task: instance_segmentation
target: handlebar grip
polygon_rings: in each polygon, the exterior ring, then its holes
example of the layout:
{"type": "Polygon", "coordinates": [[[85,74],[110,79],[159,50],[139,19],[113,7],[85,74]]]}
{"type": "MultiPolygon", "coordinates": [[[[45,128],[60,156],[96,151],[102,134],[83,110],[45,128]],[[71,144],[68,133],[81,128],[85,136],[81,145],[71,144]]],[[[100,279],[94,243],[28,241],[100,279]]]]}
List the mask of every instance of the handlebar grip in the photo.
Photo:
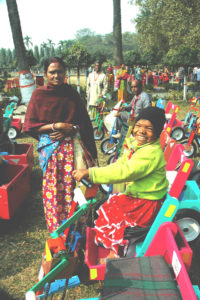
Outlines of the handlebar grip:
{"type": "Polygon", "coordinates": [[[86,187],[91,188],[92,187],[92,183],[88,180],[84,178],[80,181],[80,182],[84,184],[86,187]]]}

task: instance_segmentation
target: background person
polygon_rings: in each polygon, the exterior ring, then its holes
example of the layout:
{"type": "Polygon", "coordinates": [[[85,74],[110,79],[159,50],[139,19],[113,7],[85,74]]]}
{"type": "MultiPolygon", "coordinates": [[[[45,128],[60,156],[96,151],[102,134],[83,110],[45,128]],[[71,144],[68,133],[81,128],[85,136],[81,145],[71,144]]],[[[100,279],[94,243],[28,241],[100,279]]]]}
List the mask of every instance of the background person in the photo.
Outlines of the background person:
{"type": "Polygon", "coordinates": [[[117,138],[119,138],[122,127],[122,121],[121,123],[120,118],[124,123],[127,123],[129,117],[137,117],[141,111],[143,109],[147,107],[152,106],[152,104],[150,96],[145,92],[143,90],[142,80],[134,80],[131,84],[131,89],[134,96],[131,102],[127,105],[119,109],[119,115],[120,119],[117,117],[116,128],[117,133],[112,137],[117,138]],[[130,112],[131,114],[127,113],[130,112]]]}
{"type": "Polygon", "coordinates": [[[72,175],[74,156],[74,145],[73,140],[77,130],[76,126],[80,127],[80,136],[86,148],[94,158],[98,157],[93,135],[93,129],[86,109],[82,100],[76,90],[69,85],[64,83],[65,75],[65,66],[62,60],[57,57],[53,57],[46,60],[44,70],[48,81],[47,85],[40,87],[34,91],[30,100],[25,117],[23,131],[39,140],[37,148],[39,155],[39,161],[43,171],[43,199],[44,209],[47,225],[50,233],[57,229],[61,224],[67,218],[71,208],[72,198],[72,194],[74,186],[74,181],[72,175]]]}
{"type": "Polygon", "coordinates": [[[110,63],[107,69],[107,73],[108,87],[109,92],[111,92],[112,94],[114,87],[114,77],[113,68],[111,64],[110,63]]]}
{"type": "Polygon", "coordinates": [[[177,88],[180,92],[181,89],[183,89],[184,79],[185,71],[184,67],[180,66],[182,67],[179,67],[178,72],[178,84],[177,88]]]}
{"type": "Polygon", "coordinates": [[[128,72],[124,63],[122,63],[120,68],[117,71],[116,76],[116,80],[119,80],[118,91],[118,95],[117,102],[119,102],[121,100],[127,101],[127,80],[129,76],[128,72]]]}
{"type": "Polygon", "coordinates": [[[102,65],[99,61],[96,61],[93,72],[89,73],[87,80],[86,90],[87,100],[87,106],[89,114],[91,119],[94,119],[96,114],[96,109],[98,105],[97,101],[108,93],[108,84],[106,74],[103,73],[101,69],[102,65]]]}
{"type": "Polygon", "coordinates": [[[200,67],[198,67],[197,70],[197,89],[200,90],[200,67]]]}
{"type": "Polygon", "coordinates": [[[149,226],[155,218],[162,205],[163,201],[168,189],[168,181],[166,177],[165,161],[159,138],[165,122],[165,111],[156,107],[148,107],[141,111],[137,118],[133,131],[134,139],[130,139],[128,144],[129,148],[116,162],[106,166],[98,168],[96,167],[85,170],[74,170],[72,174],[77,181],[89,177],[90,182],[97,183],[113,184],[118,183],[125,183],[125,190],[120,194],[113,194],[98,210],[98,217],[95,222],[95,226],[96,234],[95,238],[97,245],[100,241],[105,248],[112,249],[117,256],[118,252],[118,245],[124,246],[126,242],[123,239],[125,227],[133,227],[137,225],[141,227],[149,226]]]}

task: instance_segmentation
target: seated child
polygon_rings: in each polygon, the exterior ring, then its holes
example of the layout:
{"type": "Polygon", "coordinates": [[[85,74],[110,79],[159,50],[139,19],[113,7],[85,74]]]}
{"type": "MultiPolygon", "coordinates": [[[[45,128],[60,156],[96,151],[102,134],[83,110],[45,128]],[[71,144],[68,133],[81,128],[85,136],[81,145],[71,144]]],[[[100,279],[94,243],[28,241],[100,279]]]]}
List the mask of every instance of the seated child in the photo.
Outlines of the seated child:
{"type": "Polygon", "coordinates": [[[75,180],[79,181],[83,178],[89,178],[90,182],[97,183],[111,184],[120,183],[125,183],[125,189],[123,193],[117,194],[112,194],[109,198],[97,211],[99,217],[95,220],[96,240],[97,245],[100,241],[105,248],[109,248],[113,250],[117,256],[119,245],[124,246],[126,242],[123,239],[125,227],[133,227],[137,225],[141,227],[145,227],[151,225],[161,207],[168,188],[168,181],[166,177],[165,161],[159,138],[165,122],[165,114],[164,110],[156,107],[148,107],[141,111],[136,119],[133,131],[134,140],[129,139],[129,148],[115,163],[102,167],[95,167],[84,170],[74,170],[72,174],[75,180]]]}

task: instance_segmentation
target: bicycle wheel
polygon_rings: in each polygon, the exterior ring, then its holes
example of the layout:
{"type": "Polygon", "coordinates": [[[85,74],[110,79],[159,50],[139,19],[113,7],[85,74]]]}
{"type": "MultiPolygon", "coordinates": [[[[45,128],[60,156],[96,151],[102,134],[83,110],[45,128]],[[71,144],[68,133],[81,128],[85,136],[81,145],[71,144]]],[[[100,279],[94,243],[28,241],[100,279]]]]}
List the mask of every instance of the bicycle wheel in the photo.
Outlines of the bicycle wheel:
{"type": "MultiPolygon", "coordinates": [[[[190,158],[196,155],[197,149],[196,145],[193,141],[190,146],[191,146],[189,150],[186,150],[185,148],[184,153],[187,158],[190,158]]],[[[183,139],[185,140],[182,140],[179,142],[185,146],[187,146],[188,143],[188,139],[183,139]]]]}
{"type": "Polygon", "coordinates": [[[113,154],[116,150],[116,145],[115,143],[111,143],[110,140],[110,138],[106,138],[101,142],[100,146],[100,150],[101,148],[102,153],[107,154],[113,154]]]}
{"type": "Polygon", "coordinates": [[[109,191],[109,186],[111,185],[105,184],[101,184],[100,183],[99,188],[102,193],[107,195],[109,191]]]}
{"type": "Polygon", "coordinates": [[[105,132],[103,126],[99,131],[99,127],[97,126],[93,128],[94,135],[94,139],[97,140],[102,140],[104,137],[105,132]]]}
{"type": "Polygon", "coordinates": [[[110,164],[116,161],[116,154],[111,154],[108,159],[107,162],[107,164],[110,164]]]}
{"type": "Polygon", "coordinates": [[[14,139],[18,137],[17,136],[19,135],[19,132],[17,128],[13,126],[11,126],[8,131],[8,136],[10,139],[14,139]]]}
{"type": "Polygon", "coordinates": [[[185,134],[184,129],[181,127],[175,127],[172,129],[171,136],[171,137],[177,141],[179,141],[183,139],[185,134]]]}
{"type": "Polygon", "coordinates": [[[187,242],[188,242],[191,247],[195,247],[195,245],[200,239],[200,214],[198,211],[190,209],[181,209],[183,210],[178,210],[176,217],[177,222],[185,237],[187,242]]]}

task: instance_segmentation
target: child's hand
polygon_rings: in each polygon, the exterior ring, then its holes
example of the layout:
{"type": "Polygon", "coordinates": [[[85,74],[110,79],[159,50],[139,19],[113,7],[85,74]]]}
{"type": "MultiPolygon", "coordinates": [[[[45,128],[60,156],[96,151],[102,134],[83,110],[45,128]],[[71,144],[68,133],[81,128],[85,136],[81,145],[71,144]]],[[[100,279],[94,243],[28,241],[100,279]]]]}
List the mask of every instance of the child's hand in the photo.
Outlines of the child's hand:
{"type": "Polygon", "coordinates": [[[73,170],[72,173],[73,178],[77,181],[81,181],[82,178],[86,178],[89,177],[89,170],[87,169],[82,170],[84,169],[80,170],[73,170]]]}

